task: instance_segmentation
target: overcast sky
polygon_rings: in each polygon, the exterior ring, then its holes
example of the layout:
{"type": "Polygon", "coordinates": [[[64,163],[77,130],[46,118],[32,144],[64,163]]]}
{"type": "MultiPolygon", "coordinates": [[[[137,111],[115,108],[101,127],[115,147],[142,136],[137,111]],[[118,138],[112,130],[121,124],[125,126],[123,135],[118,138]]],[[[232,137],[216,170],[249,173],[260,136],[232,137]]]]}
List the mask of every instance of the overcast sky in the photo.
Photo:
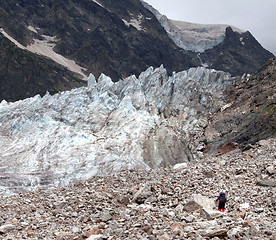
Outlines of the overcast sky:
{"type": "Polygon", "coordinates": [[[156,8],[162,14],[166,15],[169,18],[175,20],[179,20],[196,23],[213,24],[228,24],[237,27],[241,29],[250,31],[255,38],[267,49],[276,55],[276,0],[144,0],[156,8]]]}

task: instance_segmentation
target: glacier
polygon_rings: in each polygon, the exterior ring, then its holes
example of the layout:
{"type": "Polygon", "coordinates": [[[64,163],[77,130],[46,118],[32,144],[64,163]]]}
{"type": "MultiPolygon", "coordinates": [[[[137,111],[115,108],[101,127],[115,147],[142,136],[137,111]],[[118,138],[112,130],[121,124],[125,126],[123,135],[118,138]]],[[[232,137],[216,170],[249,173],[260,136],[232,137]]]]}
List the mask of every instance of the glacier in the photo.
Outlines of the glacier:
{"type": "MultiPolygon", "coordinates": [[[[193,23],[168,19],[165,15],[163,15],[157,10],[145,1],[140,0],[144,7],[153,13],[162,26],[166,31],[168,35],[174,42],[178,46],[186,50],[191,51],[198,53],[202,53],[209,49],[211,49],[223,42],[225,38],[226,34],[226,28],[230,26],[234,31],[241,33],[245,32],[245,31],[233,26],[222,24],[205,24],[193,23]]],[[[201,65],[204,66],[205,62],[201,65]]]]}
{"type": "Polygon", "coordinates": [[[48,93],[42,97],[40,95],[12,103],[4,101],[0,102],[0,141],[1,145],[0,160],[0,193],[5,194],[11,194],[27,190],[32,190],[54,186],[64,186],[79,180],[86,179],[96,175],[103,176],[114,174],[123,170],[154,169],[180,163],[195,161],[200,155],[201,151],[204,147],[204,130],[208,123],[208,117],[214,112],[218,111],[226,104],[222,99],[223,92],[229,83],[236,80],[227,73],[200,67],[176,73],[169,77],[165,68],[161,66],[155,69],[151,67],[140,74],[138,78],[134,75],[114,83],[111,78],[103,74],[96,80],[92,73],[88,79],[88,86],[58,93],[52,96],[48,93]]]}

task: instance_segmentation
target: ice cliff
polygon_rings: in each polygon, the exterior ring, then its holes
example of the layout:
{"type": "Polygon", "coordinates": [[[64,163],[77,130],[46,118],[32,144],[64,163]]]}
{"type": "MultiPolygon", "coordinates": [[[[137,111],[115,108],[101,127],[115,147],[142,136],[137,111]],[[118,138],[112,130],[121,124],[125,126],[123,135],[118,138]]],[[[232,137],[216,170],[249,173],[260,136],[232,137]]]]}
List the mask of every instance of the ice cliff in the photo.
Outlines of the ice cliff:
{"type": "Polygon", "coordinates": [[[115,174],[122,169],[156,168],[193,160],[204,147],[204,138],[202,129],[208,124],[208,117],[212,112],[217,111],[225,104],[221,99],[222,93],[225,88],[233,79],[228,73],[202,68],[194,68],[168,76],[166,69],[162,66],[156,69],[149,68],[137,78],[134,75],[115,83],[108,77],[103,74],[97,79],[91,74],[88,81],[88,86],[53,95],[37,96],[13,103],[1,102],[0,107],[0,141],[1,145],[0,158],[0,175],[1,181],[0,192],[10,193],[27,189],[34,189],[38,187],[60,186],[68,184],[79,179],[86,179],[95,175],[104,175],[115,174]]]}

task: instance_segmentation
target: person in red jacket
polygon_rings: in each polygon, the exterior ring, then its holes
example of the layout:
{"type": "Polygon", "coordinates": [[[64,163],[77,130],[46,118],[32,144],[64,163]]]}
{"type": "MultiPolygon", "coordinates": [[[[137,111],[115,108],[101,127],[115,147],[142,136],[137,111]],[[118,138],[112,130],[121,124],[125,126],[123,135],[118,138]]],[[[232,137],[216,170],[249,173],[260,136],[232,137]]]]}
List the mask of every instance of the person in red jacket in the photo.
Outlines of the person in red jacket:
{"type": "Polygon", "coordinates": [[[225,212],[225,205],[227,201],[226,196],[225,198],[225,193],[220,193],[220,194],[216,200],[216,202],[219,201],[218,210],[224,212],[225,212]]]}

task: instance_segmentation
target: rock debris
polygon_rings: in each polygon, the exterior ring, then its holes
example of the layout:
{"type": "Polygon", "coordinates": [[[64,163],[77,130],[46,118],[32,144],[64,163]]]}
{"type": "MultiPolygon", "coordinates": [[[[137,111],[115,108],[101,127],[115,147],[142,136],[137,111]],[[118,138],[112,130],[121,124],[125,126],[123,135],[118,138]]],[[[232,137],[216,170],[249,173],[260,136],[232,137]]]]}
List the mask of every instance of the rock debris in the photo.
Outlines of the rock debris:
{"type": "Polygon", "coordinates": [[[275,185],[262,185],[258,182],[276,183],[275,173],[270,171],[276,164],[274,155],[276,142],[273,138],[246,151],[235,150],[228,154],[197,161],[175,168],[171,167],[152,170],[122,171],[113,176],[99,177],[95,176],[85,181],[80,181],[70,186],[23,193],[11,196],[1,197],[0,214],[0,231],[1,239],[57,239],[61,240],[82,239],[163,239],[275,239],[276,233],[276,200],[275,185]],[[215,199],[221,191],[225,192],[228,199],[225,213],[219,212],[215,206],[215,199]]]}

